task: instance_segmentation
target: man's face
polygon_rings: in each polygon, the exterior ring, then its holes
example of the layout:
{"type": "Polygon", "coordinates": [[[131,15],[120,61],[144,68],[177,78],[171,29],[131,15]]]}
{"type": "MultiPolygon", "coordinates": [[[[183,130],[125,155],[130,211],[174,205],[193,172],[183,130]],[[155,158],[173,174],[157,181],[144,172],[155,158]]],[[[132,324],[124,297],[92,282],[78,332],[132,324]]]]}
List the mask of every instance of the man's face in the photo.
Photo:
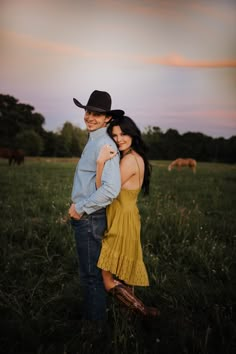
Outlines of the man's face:
{"type": "Polygon", "coordinates": [[[85,112],[84,119],[85,123],[87,127],[87,130],[91,132],[97,130],[101,128],[106,127],[106,125],[109,121],[111,119],[110,115],[109,117],[102,113],[94,112],[86,110],[85,112]]]}

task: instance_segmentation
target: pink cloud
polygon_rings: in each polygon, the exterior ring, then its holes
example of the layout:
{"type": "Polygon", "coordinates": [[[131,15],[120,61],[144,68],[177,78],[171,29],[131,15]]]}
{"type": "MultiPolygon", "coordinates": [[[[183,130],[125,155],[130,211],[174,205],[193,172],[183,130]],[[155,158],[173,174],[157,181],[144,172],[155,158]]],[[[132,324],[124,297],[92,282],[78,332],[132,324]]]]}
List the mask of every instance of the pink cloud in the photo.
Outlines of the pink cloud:
{"type": "Polygon", "coordinates": [[[40,50],[38,49],[49,51],[62,53],[60,54],[72,54],[76,53],[80,55],[87,56],[91,55],[90,54],[90,53],[86,51],[81,49],[81,48],[70,45],[44,40],[28,35],[11,31],[0,31],[0,34],[4,41],[6,46],[11,44],[12,43],[15,45],[25,46],[30,48],[40,50]]]}
{"type": "Polygon", "coordinates": [[[220,4],[217,6],[210,6],[205,3],[196,2],[192,2],[191,4],[191,8],[195,11],[199,11],[201,15],[206,15],[208,16],[217,18],[218,20],[230,22],[234,23],[235,21],[235,12],[232,7],[227,9],[227,3],[225,4],[221,4],[224,6],[219,6],[220,4]]]}
{"type": "Polygon", "coordinates": [[[179,3],[170,1],[157,2],[156,0],[142,1],[138,4],[139,2],[127,3],[127,1],[107,0],[97,0],[98,5],[103,7],[107,9],[111,9],[114,11],[119,11],[132,14],[145,16],[149,17],[158,16],[158,17],[163,16],[164,18],[168,17],[173,18],[185,16],[179,5],[179,3]]]}
{"type": "Polygon", "coordinates": [[[47,40],[38,38],[28,35],[11,31],[4,31],[0,30],[0,37],[4,47],[18,46],[22,48],[25,47],[28,49],[40,50],[57,54],[60,53],[60,55],[77,56],[88,58],[113,59],[111,60],[120,59],[126,59],[126,55],[121,55],[117,53],[113,52],[103,51],[99,52],[91,51],[81,48],[77,46],[47,40]]]}
{"type": "Polygon", "coordinates": [[[27,35],[8,31],[0,31],[0,36],[7,47],[11,42],[15,45],[28,47],[38,51],[40,49],[49,52],[59,53],[62,55],[77,55],[82,57],[99,58],[105,60],[117,60],[143,63],[148,64],[161,65],[166,66],[185,67],[208,68],[236,67],[236,60],[224,59],[226,60],[191,60],[175,54],[165,57],[150,56],[134,55],[130,55],[126,53],[120,53],[105,51],[97,52],[89,51],[83,48],[76,46],[44,40],[27,35]]]}
{"type": "Polygon", "coordinates": [[[193,1],[189,2],[183,1],[168,0],[162,1],[153,0],[136,2],[131,3],[127,3],[127,1],[107,0],[96,0],[97,4],[107,9],[111,9],[114,11],[123,11],[144,16],[150,17],[156,16],[166,18],[177,19],[177,18],[181,19],[186,18],[186,14],[194,14],[198,16],[206,16],[216,18],[222,21],[230,21],[235,22],[235,13],[236,12],[232,11],[233,7],[223,3],[211,6],[205,2],[193,1]]]}
{"type": "Polygon", "coordinates": [[[178,55],[171,55],[173,56],[161,57],[163,58],[157,57],[142,57],[143,61],[148,63],[162,65],[166,66],[187,67],[208,68],[213,68],[232,67],[236,67],[236,60],[227,60],[229,59],[223,60],[190,60],[178,55]]]}

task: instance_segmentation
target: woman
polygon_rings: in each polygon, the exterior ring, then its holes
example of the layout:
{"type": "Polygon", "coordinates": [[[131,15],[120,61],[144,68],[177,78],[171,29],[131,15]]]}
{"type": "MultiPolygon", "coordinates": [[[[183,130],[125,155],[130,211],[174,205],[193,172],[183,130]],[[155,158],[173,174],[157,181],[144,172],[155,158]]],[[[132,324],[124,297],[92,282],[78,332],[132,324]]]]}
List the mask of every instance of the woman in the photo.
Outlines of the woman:
{"type": "MultiPolygon", "coordinates": [[[[146,156],[146,148],[141,136],[141,132],[131,118],[124,116],[117,118],[113,119],[108,128],[108,133],[116,143],[121,154],[120,168],[121,176],[121,190],[119,195],[107,208],[107,227],[102,244],[102,248],[97,266],[102,269],[102,274],[105,288],[109,292],[116,296],[122,302],[143,315],[157,316],[159,314],[158,309],[147,307],[132,293],[131,288],[125,285],[136,286],[148,286],[149,282],[146,268],[144,264],[140,236],[140,231],[141,227],[139,211],[137,205],[137,198],[141,190],[148,195],[151,169],[146,156]],[[114,274],[119,280],[113,279],[114,274]]],[[[104,145],[101,150],[97,162],[97,172],[96,183],[98,188],[102,183],[102,173],[105,162],[117,153],[108,145],[104,145]]]]}

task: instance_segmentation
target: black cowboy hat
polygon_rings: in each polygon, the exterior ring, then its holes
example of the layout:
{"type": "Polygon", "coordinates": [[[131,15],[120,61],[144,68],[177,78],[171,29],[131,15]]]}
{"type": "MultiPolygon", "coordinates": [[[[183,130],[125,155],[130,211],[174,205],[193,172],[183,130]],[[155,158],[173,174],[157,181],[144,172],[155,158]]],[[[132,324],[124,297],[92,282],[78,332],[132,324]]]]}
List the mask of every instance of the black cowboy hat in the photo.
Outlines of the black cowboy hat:
{"type": "Polygon", "coordinates": [[[108,92],[96,90],[92,92],[86,105],[82,105],[77,99],[73,98],[74,103],[79,107],[93,112],[104,113],[107,115],[116,116],[120,116],[124,115],[125,112],[122,110],[111,110],[111,104],[112,102],[111,97],[108,92]]]}

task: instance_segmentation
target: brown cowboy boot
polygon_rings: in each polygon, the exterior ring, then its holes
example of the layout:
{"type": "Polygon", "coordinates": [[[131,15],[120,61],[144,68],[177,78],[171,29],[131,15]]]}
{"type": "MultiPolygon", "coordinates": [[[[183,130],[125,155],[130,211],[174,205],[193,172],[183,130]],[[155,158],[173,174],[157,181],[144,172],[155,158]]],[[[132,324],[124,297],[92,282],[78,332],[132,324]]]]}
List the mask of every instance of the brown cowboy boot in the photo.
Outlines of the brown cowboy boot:
{"type": "Polygon", "coordinates": [[[156,308],[150,307],[146,307],[142,302],[142,301],[137,298],[126,286],[122,284],[119,284],[109,290],[109,293],[116,297],[122,304],[126,305],[129,309],[142,315],[146,317],[150,316],[151,317],[155,317],[159,316],[159,312],[156,308]]]}

